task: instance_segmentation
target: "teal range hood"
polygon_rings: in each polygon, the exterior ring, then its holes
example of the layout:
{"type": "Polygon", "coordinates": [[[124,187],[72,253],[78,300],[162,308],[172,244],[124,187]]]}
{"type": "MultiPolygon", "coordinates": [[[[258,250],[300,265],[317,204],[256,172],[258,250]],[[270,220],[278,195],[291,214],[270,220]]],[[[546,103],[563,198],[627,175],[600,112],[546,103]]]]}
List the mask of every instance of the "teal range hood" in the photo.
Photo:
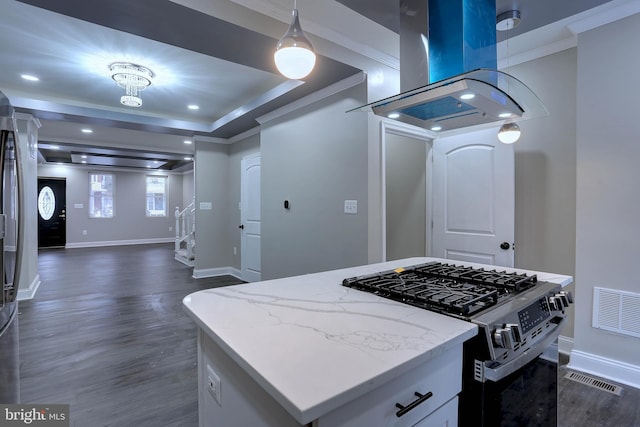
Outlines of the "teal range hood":
{"type": "Polygon", "coordinates": [[[478,69],[371,103],[349,111],[371,111],[375,114],[438,132],[444,134],[464,128],[483,124],[515,121],[548,115],[548,111],[538,97],[525,85],[513,76],[496,70],[478,69]]]}
{"type": "Polygon", "coordinates": [[[499,124],[548,115],[548,111],[536,95],[524,84],[513,76],[497,70],[496,27],[496,9],[495,0],[402,0],[400,10],[400,84],[402,93],[349,111],[371,111],[375,114],[432,130],[442,134],[468,127],[491,123],[499,124]]]}

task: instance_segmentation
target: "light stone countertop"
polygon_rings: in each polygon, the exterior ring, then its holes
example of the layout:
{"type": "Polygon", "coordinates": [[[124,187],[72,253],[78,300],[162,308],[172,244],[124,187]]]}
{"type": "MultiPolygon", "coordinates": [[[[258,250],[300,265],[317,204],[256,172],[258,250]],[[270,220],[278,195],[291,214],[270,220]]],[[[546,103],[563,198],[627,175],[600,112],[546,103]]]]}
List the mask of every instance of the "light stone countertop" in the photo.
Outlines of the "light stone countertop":
{"type": "MultiPolygon", "coordinates": [[[[200,291],[186,296],[183,302],[187,312],[203,331],[301,424],[305,424],[374,389],[394,378],[461,344],[477,334],[477,327],[471,323],[379,297],[375,295],[342,286],[342,279],[432,261],[453,262],[432,258],[411,258],[403,260],[200,291]]],[[[572,281],[571,277],[527,271],[538,274],[539,279],[566,285],[572,281]]],[[[491,266],[454,262],[458,265],[495,268],[491,266]]],[[[498,267],[500,271],[524,271],[498,267]]]]}

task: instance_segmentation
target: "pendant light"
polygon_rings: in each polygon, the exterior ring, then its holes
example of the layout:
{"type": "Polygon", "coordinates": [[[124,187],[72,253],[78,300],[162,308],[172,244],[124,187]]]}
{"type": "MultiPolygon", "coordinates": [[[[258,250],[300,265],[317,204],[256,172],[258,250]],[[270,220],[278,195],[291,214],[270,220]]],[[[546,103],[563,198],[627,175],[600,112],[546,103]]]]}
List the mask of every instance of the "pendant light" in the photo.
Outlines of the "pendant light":
{"type": "Polygon", "coordinates": [[[289,29],[279,41],[274,54],[274,58],[277,69],[281,74],[290,79],[300,79],[305,77],[312,71],[315,64],[316,56],[311,43],[304,33],[300,25],[297,7],[297,3],[294,3],[294,8],[292,14],[292,20],[289,29]]]}
{"type": "Polygon", "coordinates": [[[501,126],[497,136],[500,142],[507,144],[512,144],[516,142],[520,137],[521,131],[519,127],[516,123],[506,123],[501,126]]]}

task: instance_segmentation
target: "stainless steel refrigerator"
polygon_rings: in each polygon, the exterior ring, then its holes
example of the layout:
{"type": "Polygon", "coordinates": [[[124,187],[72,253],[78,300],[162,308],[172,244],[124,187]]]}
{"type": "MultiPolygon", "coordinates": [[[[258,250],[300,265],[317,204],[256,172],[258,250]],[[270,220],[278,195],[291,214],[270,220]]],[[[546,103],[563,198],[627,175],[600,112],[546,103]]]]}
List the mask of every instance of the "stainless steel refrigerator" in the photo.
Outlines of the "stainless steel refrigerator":
{"type": "Polygon", "coordinates": [[[17,294],[21,260],[21,252],[22,230],[20,226],[20,219],[19,202],[21,198],[22,176],[21,166],[19,162],[20,154],[17,126],[14,110],[6,96],[0,90],[0,241],[1,245],[0,260],[0,272],[3,272],[3,285],[0,300],[0,402],[5,404],[18,403],[20,398],[19,367],[18,314],[17,294]]]}

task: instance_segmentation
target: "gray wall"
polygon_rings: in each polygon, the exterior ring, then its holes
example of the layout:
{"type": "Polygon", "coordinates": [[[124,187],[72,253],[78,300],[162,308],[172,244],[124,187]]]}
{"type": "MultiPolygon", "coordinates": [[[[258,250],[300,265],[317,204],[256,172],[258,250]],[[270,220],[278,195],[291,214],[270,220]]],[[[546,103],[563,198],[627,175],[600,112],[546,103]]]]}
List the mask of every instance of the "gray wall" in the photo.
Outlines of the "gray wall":
{"type": "Polygon", "coordinates": [[[174,208],[182,203],[182,175],[176,174],[158,173],[168,176],[169,197],[167,217],[159,218],[150,218],[146,216],[145,204],[146,200],[146,176],[152,174],[147,171],[102,170],[95,168],[91,169],[83,167],[58,165],[38,165],[38,177],[57,177],[66,178],[67,234],[67,246],[88,246],[105,242],[168,239],[175,237],[175,231],[169,229],[175,227],[174,208]],[[89,218],[88,210],[89,194],[89,172],[113,173],[115,180],[114,218],[89,218]],[[75,208],[75,204],[82,205],[82,208],[75,208]],[[83,230],[87,231],[86,235],[82,234],[83,230]]]}
{"type": "Polygon", "coordinates": [[[207,270],[221,268],[225,268],[231,265],[231,255],[229,239],[229,217],[230,213],[229,198],[229,146],[205,141],[196,141],[195,169],[196,245],[196,254],[194,276],[205,275],[215,273],[207,270]],[[201,209],[201,203],[212,203],[212,210],[201,209]]]}
{"type": "Polygon", "coordinates": [[[231,267],[241,270],[241,233],[238,227],[241,223],[241,213],[239,208],[239,204],[241,200],[241,162],[243,157],[260,151],[260,134],[257,133],[231,145],[229,151],[229,240],[231,247],[231,267]],[[233,250],[235,247],[235,254],[233,250]]]}
{"type": "Polygon", "coordinates": [[[261,133],[262,209],[262,279],[269,279],[363,264],[367,263],[367,197],[368,123],[367,114],[344,112],[366,102],[366,84],[360,84],[264,125],[261,133]],[[344,200],[358,200],[358,215],[343,214],[344,200]],[[290,200],[290,211],[283,208],[284,200],[290,200]]]}
{"type": "Polygon", "coordinates": [[[386,259],[391,260],[426,255],[426,171],[427,147],[426,142],[413,138],[387,133],[385,137],[386,201],[386,259]]]}
{"type": "MultiPolygon", "coordinates": [[[[515,267],[571,275],[575,274],[576,162],[576,49],[569,49],[510,69],[509,73],[520,79],[536,93],[549,110],[549,116],[521,122],[522,137],[515,145],[515,192],[516,196],[515,217],[515,267]]],[[[569,311],[569,321],[563,332],[564,336],[573,337],[573,306],[569,311]]],[[[569,289],[574,291],[574,284],[569,289]]]]}
{"type": "Polygon", "coordinates": [[[183,204],[179,205],[181,211],[193,201],[194,193],[194,171],[192,170],[182,174],[182,203],[183,204]]]}
{"type": "Polygon", "coordinates": [[[31,298],[39,284],[38,265],[38,231],[37,216],[31,214],[31,207],[37,206],[37,161],[35,152],[32,158],[29,145],[34,147],[37,141],[38,127],[35,120],[31,117],[18,119],[18,137],[17,141],[20,152],[20,165],[24,174],[22,201],[19,206],[25,214],[24,219],[26,223],[22,225],[22,245],[23,257],[21,265],[21,274],[18,285],[18,299],[31,298]]]}
{"type": "MultiPolygon", "coordinates": [[[[637,274],[637,267],[640,256],[640,191],[637,186],[640,181],[640,156],[637,77],[640,73],[640,57],[637,53],[640,42],[640,13],[579,35],[578,44],[577,101],[577,188],[576,290],[575,350],[634,365],[637,373],[640,369],[640,339],[591,328],[593,288],[597,286],[638,293],[640,289],[637,274]]],[[[637,318],[628,320],[637,322],[637,318]]]]}

